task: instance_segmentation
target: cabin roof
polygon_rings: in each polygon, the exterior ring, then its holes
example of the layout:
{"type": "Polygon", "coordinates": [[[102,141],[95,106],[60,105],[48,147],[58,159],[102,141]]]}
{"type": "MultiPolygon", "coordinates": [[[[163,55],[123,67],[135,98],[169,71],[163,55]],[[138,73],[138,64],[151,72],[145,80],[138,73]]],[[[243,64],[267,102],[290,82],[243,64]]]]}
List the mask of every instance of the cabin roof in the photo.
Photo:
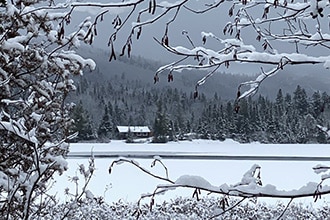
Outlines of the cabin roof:
{"type": "Polygon", "coordinates": [[[129,129],[131,131],[129,132],[136,133],[146,133],[151,132],[148,126],[117,126],[118,131],[121,133],[128,133],[129,129]]]}

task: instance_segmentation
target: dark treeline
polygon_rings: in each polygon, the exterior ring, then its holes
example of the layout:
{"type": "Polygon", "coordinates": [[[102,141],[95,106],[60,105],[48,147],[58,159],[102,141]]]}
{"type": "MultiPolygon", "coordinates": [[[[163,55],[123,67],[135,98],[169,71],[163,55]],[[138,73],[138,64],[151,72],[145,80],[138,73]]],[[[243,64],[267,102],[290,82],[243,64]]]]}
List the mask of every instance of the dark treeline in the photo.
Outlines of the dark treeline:
{"type": "Polygon", "coordinates": [[[232,138],[241,142],[248,142],[257,141],[265,143],[328,143],[326,135],[316,125],[328,126],[330,116],[329,102],[330,98],[326,92],[315,92],[311,95],[307,95],[304,88],[297,86],[292,94],[287,93],[283,94],[281,89],[279,89],[275,100],[269,100],[261,94],[241,101],[239,105],[239,112],[235,111],[235,104],[233,100],[222,100],[220,95],[215,93],[214,97],[207,97],[201,93],[197,99],[193,99],[193,93],[187,93],[172,87],[162,88],[156,88],[158,86],[141,84],[139,80],[132,81],[126,80],[124,75],[118,76],[111,82],[103,83],[90,81],[85,78],[81,78],[76,93],[71,99],[77,103],[72,115],[75,122],[72,127],[72,131],[78,131],[79,135],[75,141],[85,141],[89,140],[104,141],[117,138],[116,125],[137,126],[149,126],[155,134],[168,138],[162,141],[187,138],[191,134],[198,138],[217,139],[222,140],[226,138],[232,138]]]}

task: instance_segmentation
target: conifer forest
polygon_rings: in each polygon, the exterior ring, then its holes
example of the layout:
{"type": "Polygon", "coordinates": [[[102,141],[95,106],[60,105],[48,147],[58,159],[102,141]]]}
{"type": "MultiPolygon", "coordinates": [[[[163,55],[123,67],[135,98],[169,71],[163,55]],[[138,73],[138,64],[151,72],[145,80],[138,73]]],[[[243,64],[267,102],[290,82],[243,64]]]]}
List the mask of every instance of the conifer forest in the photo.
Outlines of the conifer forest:
{"type": "MultiPolygon", "coordinates": [[[[70,99],[74,100],[77,104],[72,114],[74,120],[73,131],[78,131],[79,135],[74,141],[107,141],[118,138],[116,127],[120,125],[129,126],[148,126],[156,134],[160,134],[167,138],[159,142],[165,142],[169,140],[179,140],[197,138],[220,140],[231,138],[242,143],[257,141],[263,143],[328,143],[327,135],[317,125],[329,125],[330,99],[328,92],[316,91],[307,93],[305,87],[296,84],[291,92],[283,92],[281,88],[274,91],[276,98],[270,98],[262,93],[240,100],[239,104],[235,102],[235,92],[232,92],[232,98],[224,97],[216,92],[207,95],[202,93],[195,99],[193,91],[186,90],[173,86],[164,79],[168,85],[163,87],[144,82],[140,79],[129,79],[123,74],[113,74],[112,79],[105,82],[89,79],[85,76],[77,80],[77,89],[70,99]]],[[[142,70],[153,67],[146,67],[141,60],[133,65],[143,66],[142,70]]],[[[97,77],[98,73],[91,77],[97,77]]]]}

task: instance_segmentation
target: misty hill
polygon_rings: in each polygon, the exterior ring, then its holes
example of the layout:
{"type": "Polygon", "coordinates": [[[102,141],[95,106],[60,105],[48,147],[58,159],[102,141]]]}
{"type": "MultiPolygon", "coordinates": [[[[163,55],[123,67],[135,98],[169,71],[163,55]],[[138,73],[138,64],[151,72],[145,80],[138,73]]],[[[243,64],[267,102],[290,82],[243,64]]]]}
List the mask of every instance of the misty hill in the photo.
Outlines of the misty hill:
{"type": "MultiPolygon", "coordinates": [[[[174,81],[170,83],[167,82],[167,73],[161,74],[159,83],[155,84],[153,82],[154,73],[158,68],[167,63],[163,63],[145,59],[141,57],[133,57],[129,59],[126,57],[119,57],[115,62],[109,62],[109,51],[92,48],[84,49],[80,50],[84,57],[89,57],[95,60],[97,64],[96,70],[90,73],[86,73],[83,77],[87,80],[101,85],[110,82],[115,83],[134,82],[147,89],[155,88],[160,89],[171,87],[187,93],[193,92],[197,81],[207,73],[202,71],[186,71],[174,74],[174,81]]],[[[285,93],[292,93],[298,85],[302,86],[306,91],[308,95],[312,94],[314,91],[318,91],[330,93],[330,71],[318,66],[304,66],[302,67],[288,68],[263,82],[258,93],[270,99],[274,99],[279,88],[285,93]]],[[[227,100],[234,99],[238,85],[242,82],[252,80],[256,77],[243,74],[217,73],[212,76],[205,84],[199,87],[199,92],[204,93],[206,97],[213,97],[216,92],[222,99],[227,100]]]]}

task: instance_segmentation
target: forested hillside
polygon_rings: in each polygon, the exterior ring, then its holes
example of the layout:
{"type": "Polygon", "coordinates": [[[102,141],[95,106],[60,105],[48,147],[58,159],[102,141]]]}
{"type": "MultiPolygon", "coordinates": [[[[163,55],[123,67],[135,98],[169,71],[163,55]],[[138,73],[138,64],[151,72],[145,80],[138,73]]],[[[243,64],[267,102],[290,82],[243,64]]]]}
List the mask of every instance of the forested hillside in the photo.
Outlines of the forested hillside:
{"type": "Polygon", "coordinates": [[[304,74],[299,78],[293,73],[287,74],[283,73],[273,78],[272,83],[265,82],[255,96],[246,100],[241,100],[237,109],[234,100],[239,83],[247,80],[252,76],[220,73],[200,88],[200,93],[197,99],[193,98],[194,84],[202,77],[201,73],[187,71],[174,76],[173,82],[167,82],[167,75],[160,76],[160,83],[154,84],[153,80],[154,72],[162,63],[150,61],[137,57],[130,59],[121,59],[117,62],[108,63],[106,51],[85,51],[87,55],[92,55],[98,66],[93,72],[74,78],[77,88],[76,92],[69,97],[69,101],[74,101],[77,105],[73,113],[75,121],[71,131],[79,131],[77,141],[88,140],[105,141],[116,138],[115,125],[148,125],[152,130],[160,126],[166,127],[167,135],[170,139],[185,138],[187,133],[195,133],[199,137],[204,138],[221,139],[229,137],[242,142],[258,141],[270,143],[297,143],[318,142],[323,143],[327,141],[325,135],[317,128],[318,124],[327,126],[329,119],[329,99],[326,82],[329,82],[321,72],[317,79],[307,78],[309,74],[304,74]],[[155,120],[159,122],[155,127],[155,120]]]}

